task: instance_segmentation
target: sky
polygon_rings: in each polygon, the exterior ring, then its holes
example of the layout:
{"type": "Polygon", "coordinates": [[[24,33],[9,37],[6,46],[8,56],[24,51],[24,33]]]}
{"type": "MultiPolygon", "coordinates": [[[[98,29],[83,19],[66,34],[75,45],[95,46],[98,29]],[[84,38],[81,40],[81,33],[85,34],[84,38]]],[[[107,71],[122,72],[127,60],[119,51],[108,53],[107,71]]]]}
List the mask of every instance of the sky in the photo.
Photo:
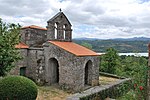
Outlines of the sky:
{"type": "Polygon", "coordinates": [[[64,13],[70,21],[72,25],[73,33],[73,38],[96,38],[103,39],[122,38],[143,37],[149,37],[150,39],[150,0],[0,0],[0,17],[4,22],[11,23],[18,23],[23,26],[34,25],[45,27],[47,26],[47,21],[59,12],[60,7],[64,13]]]}

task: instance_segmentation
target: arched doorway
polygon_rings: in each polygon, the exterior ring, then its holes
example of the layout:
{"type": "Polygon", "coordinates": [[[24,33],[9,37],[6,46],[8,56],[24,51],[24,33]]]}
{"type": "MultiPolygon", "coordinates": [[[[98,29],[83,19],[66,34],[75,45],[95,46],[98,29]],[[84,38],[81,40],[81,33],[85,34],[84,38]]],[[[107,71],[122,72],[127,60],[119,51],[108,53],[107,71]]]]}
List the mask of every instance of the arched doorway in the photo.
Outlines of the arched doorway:
{"type": "Polygon", "coordinates": [[[90,60],[86,63],[85,67],[85,71],[84,84],[87,85],[91,85],[91,82],[92,78],[91,80],[92,70],[92,61],[90,60]]]}
{"type": "Polygon", "coordinates": [[[55,58],[51,58],[50,60],[49,58],[49,73],[47,74],[49,74],[51,79],[50,80],[52,84],[57,83],[59,83],[59,66],[58,62],[55,58]]]}

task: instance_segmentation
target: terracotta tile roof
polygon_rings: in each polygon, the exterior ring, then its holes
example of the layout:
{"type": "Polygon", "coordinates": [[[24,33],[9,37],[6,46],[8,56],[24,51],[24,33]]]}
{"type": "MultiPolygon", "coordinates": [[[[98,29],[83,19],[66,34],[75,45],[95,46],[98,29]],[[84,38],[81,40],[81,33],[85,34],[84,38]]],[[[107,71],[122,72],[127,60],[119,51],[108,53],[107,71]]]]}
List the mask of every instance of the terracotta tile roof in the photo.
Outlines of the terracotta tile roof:
{"type": "Polygon", "coordinates": [[[43,30],[47,30],[47,29],[39,26],[33,25],[29,26],[22,27],[22,29],[29,28],[38,29],[43,30]]]}
{"type": "Polygon", "coordinates": [[[77,56],[96,56],[100,55],[95,52],[91,50],[77,44],[72,42],[66,42],[52,41],[48,41],[51,43],[69,52],[77,56]]]}
{"type": "Polygon", "coordinates": [[[24,48],[29,48],[29,46],[22,42],[18,43],[20,44],[15,45],[15,48],[19,48],[17,49],[21,48],[26,49],[24,48]]]}

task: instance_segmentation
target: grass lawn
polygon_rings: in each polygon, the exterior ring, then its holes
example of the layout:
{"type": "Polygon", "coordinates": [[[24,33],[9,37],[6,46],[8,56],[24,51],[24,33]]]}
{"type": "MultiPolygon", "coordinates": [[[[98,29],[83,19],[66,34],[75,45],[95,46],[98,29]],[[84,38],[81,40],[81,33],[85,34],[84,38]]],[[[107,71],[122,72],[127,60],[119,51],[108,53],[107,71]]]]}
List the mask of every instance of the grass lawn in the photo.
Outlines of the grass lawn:
{"type": "Polygon", "coordinates": [[[39,87],[38,88],[38,96],[36,100],[66,100],[66,98],[70,95],[72,94],[70,93],[69,93],[66,91],[60,89],[56,86],[41,86],[39,87]]]}
{"type": "Polygon", "coordinates": [[[114,82],[117,82],[119,79],[111,77],[104,76],[100,76],[99,79],[99,84],[102,85],[106,85],[110,84],[114,82]]]}

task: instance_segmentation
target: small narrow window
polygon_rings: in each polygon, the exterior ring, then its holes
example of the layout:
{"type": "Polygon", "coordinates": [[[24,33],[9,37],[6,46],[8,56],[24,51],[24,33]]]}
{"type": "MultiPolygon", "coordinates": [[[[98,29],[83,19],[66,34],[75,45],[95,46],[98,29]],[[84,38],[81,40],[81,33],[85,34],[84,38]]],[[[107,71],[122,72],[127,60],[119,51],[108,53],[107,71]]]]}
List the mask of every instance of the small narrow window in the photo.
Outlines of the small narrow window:
{"type": "Polygon", "coordinates": [[[36,58],[37,60],[38,57],[38,52],[37,51],[35,52],[36,58]]]}
{"type": "Polygon", "coordinates": [[[21,67],[20,70],[20,74],[21,76],[25,76],[26,74],[26,67],[21,67]]]}
{"type": "Polygon", "coordinates": [[[65,38],[66,35],[66,27],[67,26],[63,25],[63,30],[64,40],[66,37],[65,38]]]}
{"type": "Polygon", "coordinates": [[[55,31],[54,36],[55,34],[55,39],[57,39],[57,23],[55,23],[55,31]]]}

